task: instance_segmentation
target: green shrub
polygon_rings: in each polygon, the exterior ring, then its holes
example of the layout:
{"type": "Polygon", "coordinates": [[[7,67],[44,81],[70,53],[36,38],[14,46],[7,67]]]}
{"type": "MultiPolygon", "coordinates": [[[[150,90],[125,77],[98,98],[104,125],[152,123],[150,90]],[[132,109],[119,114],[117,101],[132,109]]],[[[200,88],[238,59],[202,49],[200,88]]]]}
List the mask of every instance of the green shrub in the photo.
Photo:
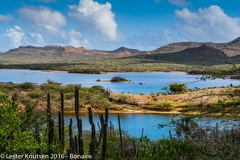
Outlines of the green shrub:
{"type": "Polygon", "coordinates": [[[128,80],[120,76],[115,76],[109,81],[114,82],[121,82],[128,81],[128,80]]]}
{"type": "Polygon", "coordinates": [[[25,111],[20,114],[22,115],[19,115],[20,108],[15,101],[14,97],[12,101],[8,100],[7,96],[0,93],[0,109],[1,107],[0,114],[0,149],[1,153],[13,154],[34,153],[38,147],[39,147],[35,138],[32,130],[37,120],[37,116],[32,113],[34,107],[27,105],[25,107],[25,111]]]}
{"type": "Polygon", "coordinates": [[[162,111],[168,111],[172,110],[173,106],[174,107],[171,102],[167,101],[163,101],[161,102],[156,106],[162,111]]]}
{"type": "Polygon", "coordinates": [[[175,83],[171,83],[169,86],[170,91],[173,93],[178,93],[176,94],[180,93],[183,93],[187,91],[187,89],[188,89],[186,84],[177,83],[173,82],[175,83]]]}
{"type": "Polygon", "coordinates": [[[29,82],[25,82],[20,84],[19,85],[20,88],[25,90],[34,89],[35,85],[34,83],[29,82]]]}
{"type": "Polygon", "coordinates": [[[42,97],[43,93],[43,91],[39,90],[32,90],[34,91],[29,91],[27,95],[28,96],[31,98],[38,98],[42,97]]]}

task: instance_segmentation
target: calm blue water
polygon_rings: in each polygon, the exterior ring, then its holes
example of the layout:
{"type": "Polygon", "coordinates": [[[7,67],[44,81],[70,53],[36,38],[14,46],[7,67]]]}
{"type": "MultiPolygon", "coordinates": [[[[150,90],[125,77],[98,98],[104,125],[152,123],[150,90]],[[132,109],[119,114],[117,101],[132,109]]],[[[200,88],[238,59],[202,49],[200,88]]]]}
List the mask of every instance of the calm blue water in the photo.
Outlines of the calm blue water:
{"type": "MultiPolygon", "coordinates": [[[[175,128],[172,124],[171,126],[170,123],[173,118],[179,118],[177,117],[172,115],[164,114],[120,114],[121,128],[121,129],[125,131],[130,135],[137,138],[141,137],[142,129],[143,127],[144,129],[144,135],[145,135],[152,140],[155,140],[165,138],[169,138],[169,131],[170,129],[173,136],[175,135],[175,128]],[[159,129],[157,124],[169,124],[169,125],[163,128],[159,129]]],[[[219,119],[212,117],[204,117],[206,118],[201,118],[198,122],[199,125],[204,126],[208,125],[211,126],[215,126],[217,122],[218,123],[220,128],[224,125],[222,124],[221,126],[221,120],[223,119],[219,119]]],[[[86,114],[81,114],[81,116],[83,124],[83,130],[91,130],[91,127],[89,123],[88,115],[86,114]]],[[[118,129],[118,121],[117,114],[109,114],[109,126],[110,124],[110,120],[114,126],[114,130],[117,131],[118,129]]],[[[74,115],[65,115],[65,126],[69,126],[69,119],[72,118],[73,120],[73,125],[75,129],[75,132],[77,132],[77,123],[76,119],[74,115]]],[[[98,114],[94,114],[93,118],[97,131],[98,127],[97,123],[100,123],[98,114]]],[[[57,115],[54,120],[57,121],[57,115]]]]}
{"type": "MultiPolygon", "coordinates": [[[[134,93],[140,93],[149,94],[152,92],[160,92],[163,87],[168,85],[173,82],[186,83],[188,87],[192,89],[196,87],[201,88],[212,87],[235,85],[239,85],[239,80],[225,80],[219,79],[210,81],[200,81],[196,82],[200,75],[187,75],[186,73],[174,72],[166,73],[162,72],[142,73],[110,73],[97,75],[95,74],[72,74],[61,72],[62,73],[47,72],[31,70],[20,70],[0,69],[0,82],[12,82],[14,83],[31,82],[39,84],[46,83],[48,79],[58,82],[62,83],[63,85],[70,84],[80,84],[85,87],[90,87],[96,85],[100,85],[111,90],[115,92],[134,93]],[[124,82],[122,83],[100,82],[96,82],[97,79],[104,80],[110,80],[114,76],[121,76],[132,81],[129,83],[124,82]],[[141,82],[143,85],[138,84],[141,82]]],[[[121,123],[122,129],[128,132],[132,136],[137,137],[141,137],[142,128],[144,128],[144,134],[148,136],[150,139],[154,140],[165,137],[169,137],[169,131],[170,129],[174,135],[174,127],[170,126],[160,129],[157,128],[158,124],[166,124],[170,123],[173,117],[172,115],[156,114],[120,114],[121,119],[121,123]]],[[[118,130],[117,114],[109,114],[109,123],[110,121],[115,125],[115,130],[118,130]]],[[[90,126],[87,115],[82,115],[83,123],[83,130],[90,130],[90,126]]],[[[74,125],[76,126],[76,122],[74,116],[70,115],[65,116],[67,126],[69,123],[69,118],[72,117],[74,121],[74,125]]],[[[215,119],[206,118],[202,120],[207,120],[214,125],[216,124],[217,120],[215,119]]],[[[99,122],[99,118],[95,114],[94,119],[97,128],[97,122],[99,122]]]]}
{"type": "Polygon", "coordinates": [[[173,82],[186,83],[190,89],[194,89],[195,87],[200,88],[228,86],[231,84],[235,85],[239,85],[239,80],[232,80],[228,79],[224,80],[220,79],[204,81],[199,81],[196,79],[202,76],[200,75],[189,75],[185,73],[181,72],[167,72],[169,73],[162,72],[140,73],[118,73],[96,74],[73,74],[63,72],[59,73],[52,72],[48,72],[32,70],[0,69],[0,82],[11,82],[16,83],[29,82],[33,82],[39,84],[46,83],[48,79],[58,82],[62,83],[63,85],[70,84],[80,84],[84,87],[90,87],[95,85],[99,85],[109,89],[114,92],[134,93],[138,93],[149,94],[152,92],[162,92],[162,88],[168,85],[173,82]],[[132,82],[110,83],[112,82],[96,82],[97,79],[104,80],[109,80],[115,76],[120,76],[124,77],[129,80],[132,82]],[[142,85],[138,84],[142,82],[142,85]]]}
{"type": "MultiPolygon", "coordinates": [[[[140,137],[142,132],[142,128],[144,128],[144,135],[147,135],[150,139],[154,140],[165,137],[169,137],[169,130],[173,130],[171,131],[174,132],[173,129],[175,128],[171,127],[166,127],[162,129],[158,129],[157,127],[159,123],[167,123],[171,122],[172,115],[154,114],[120,114],[121,128],[125,131],[130,135],[136,137],[140,137]]],[[[109,126],[110,124],[110,120],[114,126],[114,130],[117,131],[118,129],[118,121],[117,114],[109,114],[109,126]]],[[[83,129],[86,130],[91,130],[91,127],[89,123],[88,116],[89,115],[85,114],[81,116],[83,124],[83,129]]],[[[65,115],[65,125],[69,125],[69,118],[73,118],[73,124],[76,129],[77,125],[77,122],[75,116],[71,115],[65,115]]],[[[94,115],[93,117],[96,128],[98,131],[98,127],[97,123],[100,123],[98,115],[94,115]]],[[[75,131],[77,132],[77,128],[75,131]]]]}

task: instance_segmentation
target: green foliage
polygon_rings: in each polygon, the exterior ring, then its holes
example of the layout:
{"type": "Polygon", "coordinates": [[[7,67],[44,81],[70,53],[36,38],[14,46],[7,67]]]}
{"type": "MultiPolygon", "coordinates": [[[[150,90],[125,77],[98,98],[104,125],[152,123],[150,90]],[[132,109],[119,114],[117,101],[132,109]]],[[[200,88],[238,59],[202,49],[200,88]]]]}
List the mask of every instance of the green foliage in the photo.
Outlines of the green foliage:
{"type": "Polygon", "coordinates": [[[21,89],[28,90],[34,89],[35,84],[30,82],[26,82],[19,84],[19,86],[21,89]]]}
{"type": "Polygon", "coordinates": [[[174,83],[176,82],[172,83],[169,85],[170,92],[171,91],[173,93],[178,93],[176,94],[180,93],[183,93],[187,91],[187,85],[186,84],[174,83]]]}
{"type": "Polygon", "coordinates": [[[36,115],[32,114],[33,108],[35,107],[27,105],[25,106],[25,110],[22,112],[21,109],[17,104],[14,96],[11,101],[10,101],[6,95],[0,93],[0,147],[0,152],[3,153],[14,154],[33,153],[39,146],[34,136],[33,128],[35,123],[36,123],[37,117],[36,115]],[[21,111],[21,114],[19,113],[21,111]]]}
{"type": "Polygon", "coordinates": [[[114,82],[120,82],[129,81],[123,77],[119,76],[115,76],[109,81],[114,82]]]}
{"type": "Polygon", "coordinates": [[[158,105],[157,103],[157,107],[159,107],[159,110],[164,111],[171,111],[173,108],[174,107],[172,103],[168,101],[164,101],[160,102],[158,105]]]}
{"type": "Polygon", "coordinates": [[[31,90],[33,91],[29,91],[27,95],[28,96],[31,98],[36,99],[41,98],[42,97],[44,92],[40,90],[31,90]]]}

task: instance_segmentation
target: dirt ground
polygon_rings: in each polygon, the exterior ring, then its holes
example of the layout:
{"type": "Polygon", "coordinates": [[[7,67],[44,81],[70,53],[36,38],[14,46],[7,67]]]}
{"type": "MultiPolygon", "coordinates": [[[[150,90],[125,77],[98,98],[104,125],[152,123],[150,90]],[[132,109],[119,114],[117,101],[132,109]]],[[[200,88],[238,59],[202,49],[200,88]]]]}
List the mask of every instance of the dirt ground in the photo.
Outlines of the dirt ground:
{"type": "MultiPolygon", "coordinates": [[[[151,95],[131,94],[125,94],[127,97],[127,101],[136,103],[140,107],[136,107],[128,106],[130,107],[125,107],[121,110],[117,111],[113,111],[111,112],[138,113],[153,113],[174,114],[184,114],[181,111],[183,106],[192,105],[190,106],[196,105],[203,104],[205,105],[216,102],[220,100],[226,99],[226,93],[229,92],[235,88],[215,88],[213,89],[206,89],[195,91],[189,91],[185,93],[180,94],[156,95],[151,95]],[[170,111],[154,111],[142,109],[141,106],[147,105],[152,106],[163,103],[166,102],[171,104],[175,108],[170,111]]],[[[123,94],[116,93],[112,93],[111,96],[116,98],[117,97],[118,97],[123,94]]]]}

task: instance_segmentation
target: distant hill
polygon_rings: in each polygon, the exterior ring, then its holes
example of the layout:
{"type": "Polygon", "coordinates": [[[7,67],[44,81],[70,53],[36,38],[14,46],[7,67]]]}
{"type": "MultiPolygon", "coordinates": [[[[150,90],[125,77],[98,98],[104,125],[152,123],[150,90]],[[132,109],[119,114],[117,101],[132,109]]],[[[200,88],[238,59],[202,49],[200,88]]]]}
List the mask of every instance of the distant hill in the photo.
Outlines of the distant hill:
{"type": "Polygon", "coordinates": [[[128,52],[132,54],[138,54],[142,52],[142,51],[135,49],[130,49],[125,47],[121,47],[117,49],[112,51],[108,51],[111,53],[117,53],[124,52],[128,52]]]}
{"type": "Polygon", "coordinates": [[[8,60],[9,62],[19,60],[23,62],[27,59],[34,63],[39,60],[44,63],[45,62],[57,61],[61,62],[67,59],[71,61],[77,61],[77,58],[84,58],[84,56],[90,56],[101,57],[108,56],[118,58],[125,57],[129,57],[143,59],[149,59],[158,62],[163,62],[185,64],[200,64],[209,65],[218,64],[235,63],[239,63],[240,57],[240,37],[226,43],[198,42],[185,42],[173,43],[163,46],[152,51],[144,51],[122,47],[115,50],[109,51],[93,50],[89,50],[82,47],[77,48],[70,46],[54,46],[54,45],[42,47],[30,46],[21,46],[17,48],[8,51],[0,55],[0,59],[8,60]]]}
{"type": "Polygon", "coordinates": [[[221,43],[203,42],[186,42],[172,43],[161,47],[156,49],[157,50],[152,51],[153,54],[157,54],[170,53],[182,51],[188,48],[196,48],[204,44],[212,47],[219,50],[223,51],[227,56],[232,57],[238,55],[240,55],[240,37],[239,37],[234,40],[226,43],[221,43]]]}
{"type": "Polygon", "coordinates": [[[32,56],[42,57],[43,56],[51,57],[58,56],[72,56],[81,54],[82,55],[112,55],[122,57],[135,55],[140,54],[148,54],[148,52],[138,50],[134,49],[130,49],[123,47],[117,49],[112,51],[91,50],[86,49],[82,47],[77,48],[70,46],[47,46],[43,47],[29,46],[20,46],[20,47],[13,49],[10,50],[4,53],[5,58],[6,57],[13,56],[27,57],[32,56]]]}
{"type": "Polygon", "coordinates": [[[149,55],[139,56],[138,57],[145,59],[157,60],[158,61],[171,63],[186,64],[196,65],[197,64],[208,65],[229,63],[231,61],[229,56],[228,56],[222,51],[211,46],[212,45],[205,44],[200,45],[202,46],[191,48],[187,48],[183,50],[175,52],[169,53],[153,54],[149,55]]]}

